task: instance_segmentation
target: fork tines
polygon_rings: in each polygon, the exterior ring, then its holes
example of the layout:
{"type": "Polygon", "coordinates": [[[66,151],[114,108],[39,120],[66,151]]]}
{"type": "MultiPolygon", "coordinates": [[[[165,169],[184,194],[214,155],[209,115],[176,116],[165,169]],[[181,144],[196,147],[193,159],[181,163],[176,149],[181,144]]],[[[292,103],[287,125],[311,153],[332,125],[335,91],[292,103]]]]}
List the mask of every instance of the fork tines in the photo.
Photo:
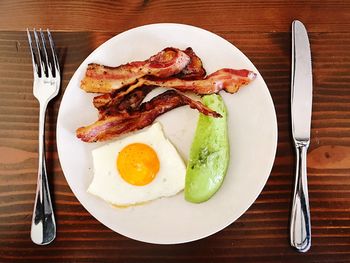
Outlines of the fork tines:
{"type": "Polygon", "coordinates": [[[38,33],[35,28],[33,31],[35,46],[34,48],[33,45],[31,34],[27,27],[27,35],[32,57],[33,67],[34,76],[39,77],[46,77],[48,78],[55,77],[60,74],[58,59],[56,53],[54,43],[50,32],[47,28],[47,36],[51,52],[48,54],[46,46],[45,34],[43,32],[41,28],[38,33]]]}

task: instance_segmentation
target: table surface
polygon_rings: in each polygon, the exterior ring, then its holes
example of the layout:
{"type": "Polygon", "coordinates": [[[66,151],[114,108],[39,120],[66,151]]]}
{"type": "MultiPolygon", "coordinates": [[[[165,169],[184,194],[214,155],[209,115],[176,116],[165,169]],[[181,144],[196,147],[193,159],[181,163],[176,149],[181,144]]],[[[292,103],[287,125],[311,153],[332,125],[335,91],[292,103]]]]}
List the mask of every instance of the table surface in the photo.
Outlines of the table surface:
{"type": "Polygon", "coordinates": [[[2,0],[0,4],[0,217],[0,262],[179,262],[290,262],[350,262],[350,87],[350,2],[337,0],[317,1],[285,1],[281,0],[239,1],[226,0],[212,1],[107,1],[40,1],[2,0]],[[181,245],[155,245],[134,241],[113,232],[98,222],[82,207],[69,188],[60,167],[56,145],[56,121],[61,98],[71,76],[86,56],[102,43],[114,35],[136,26],[159,22],[173,22],[191,24],[211,31],[227,39],[245,53],[261,72],[269,88],[276,108],[279,130],[277,155],[271,175],[261,194],[248,211],[235,222],[220,232],[202,240],[181,245]],[[290,61],[291,23],[295,18],[303,21],[308,29],[312,50],[314,79],[312,137],[308,158],[309,193],[312,218],[312,248],[308,253],[299,254],[289,246],[289,216],[294,176],[294,150],[291,142],[290,101],[290,61]],[[58,49],[63,71],[62,91],[49,106],[46,129],[48,169],[58,228],[57,239],[51,244],[42,248],[33,244],[29,236],[37,172],[38,104],[32,94],[32,67],[25,31],[26,27],[51,28],[58,49]]]}

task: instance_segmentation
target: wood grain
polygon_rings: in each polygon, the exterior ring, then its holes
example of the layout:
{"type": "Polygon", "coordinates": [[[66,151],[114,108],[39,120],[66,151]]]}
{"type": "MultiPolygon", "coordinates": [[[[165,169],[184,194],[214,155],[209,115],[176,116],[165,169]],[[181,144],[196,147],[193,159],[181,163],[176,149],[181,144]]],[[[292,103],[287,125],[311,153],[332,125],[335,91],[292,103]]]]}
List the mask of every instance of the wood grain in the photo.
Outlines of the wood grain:
{"type": "Polygon", "coordinates": [[[37,152],[38,105],[32,94],[32,65],[24,32],[0,32],[0,39],[0,245],[0,262],[180,262],[302,262],[350,262],[350,91],[348,87],[350,62],[350,33],[310,33],[314,71],[314,102],[309,169],[309,180],[312,220],[313,246],[309,253],[300,255],[289,246],[288,237],[289,213],[294,171],[294,154],[290,138],[290,79],[290,33],[243,33],[226,31],[219,34],[238,46],[248,56],[261,72],[267,83],[275,104],[278,119],[279,137],[278,149],[275,164],[269,180],[263,191],[252,207],[237,221],[217,234],[196,242],[178,245],[158,246],[134,241],[113,232],[96,221],[80,204],[69,189],[61,170],[57,154],[55,136],[55,125],[60,101],[67,83],[77,67],[90,52],[115,33],[81,32],[53,32],[63,66],[63,90],[50,106],[46,134],[51,185],[58,226],[57,239],[47,247],[36,246],[30,240],[29,235],[36,180],[37,152]]]}
{"type": "Polygon", "coordinates": [[[44,28],[48,27],[53,30],[96,31],[114,32],[123,31],[133,27],[151,23],[168,22],[191,24],[210,30],[222,33],[228,29],[241,32],[251,31],[256,32],[289,32],[290,22],[295,19],[299,19],[309,25],[308,30],[312,32],[348,32],[350,24],[350,1],[328,0],[321,1],[317,0],[260,0],[256,1],[252,0],[239,1],[235,0],[223,0],[213,1],[209,0],[175,1],[160,0],[154,1],[146,0],[112,1],[104,0],[84,1],[80,0],[66,1],[37,1],[33,0],[25,1],[1,0],[0,5],[0,30],[23,30],[28,27],[44,28]]]}
{"type": "Polygon", "coordinates": [[[304,1],[263,0],[173,1],[135,1],[85,1],[79,0],[65,1],[1,0],[0,8],[0,262],[180,262],[350,262],[350,29],[350,2],[346,0],[304,1]],[[71,76],[88,54],[104,41],[118,33],[136,26],[160,22],[172,22],[192,24],[213,31],[233,43],[249,57],[263,75],[274,101],[278,120],[279,139],[276,160],[270,177],[260,196],[248,211],[234,223],[213,236],[187,244],[162,246],[147,244],[131,240],[108,229],[98,222],[82,207],[69,188],[60,168],[56,146],[56,123],[60,100],[71,76]],[[289,215],[294,176],[294,150],[291,142],[290,117],[290,24],[293,19],[300,19],[305,23],[310,33],[314,74],[314,95],[312,127],[312,140],[309,152],[308,173],[313,242],[311,250],[305,254],[296,253],[289,245],[289,215]],[[53,31],[63,71],[62,92],[50,103],[46,128],[48,168],[58,228],[57,239],[47,247],[35,246],[29,239],[30,225],[35,193],[37,166],[38,104],[32,94],[32,65],[25,32],[26,27],[49,28],[53,31]]]}

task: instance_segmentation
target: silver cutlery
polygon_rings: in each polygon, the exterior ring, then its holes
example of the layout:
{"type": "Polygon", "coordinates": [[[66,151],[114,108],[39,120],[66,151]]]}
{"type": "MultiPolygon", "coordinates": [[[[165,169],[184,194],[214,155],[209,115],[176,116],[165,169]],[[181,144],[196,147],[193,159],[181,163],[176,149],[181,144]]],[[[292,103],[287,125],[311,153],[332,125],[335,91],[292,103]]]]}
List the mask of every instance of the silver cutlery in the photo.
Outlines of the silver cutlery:
{"type": "Polygon", "coordinates": [[[60,73],[59,64],[52,37],[48,29],[47,33],[49,52],[47,50],[46,45],[46,38],[44,33],[40,28],[40,31],[33,30],[34,42],[32,42],[31,32],[27,29],[27,35],[32,57],[34,78],[33,87],[33,94],[39,102],[39,160],[37,186],[36,195],[33,214],[31,228],[31,238],[33,242],[39,245],[45,245],[53,241],[56,235],[56,224],[50,196],[46,166],[45,151],[45,119],[47,106],[50,100],[58,94],[60,86],[60,73]]]}
{"type": "Polygon", "coordinates": [[[312,111],[312,71],[310,46],[307,32],[305,27],[301,22],[296,20],[292,24],[292,61],[291,84],[291,107],[292,129],[293,138],[296,150],[296,163],[295,184],[291,214],[290,225],[290,241],[292,246],[296,248],[299,252],[305,252],[309,250],[311,246],[311,230],[310,213],[307,180],[307,150],[309,146],[310,140],[311,117],[312,111]]]}

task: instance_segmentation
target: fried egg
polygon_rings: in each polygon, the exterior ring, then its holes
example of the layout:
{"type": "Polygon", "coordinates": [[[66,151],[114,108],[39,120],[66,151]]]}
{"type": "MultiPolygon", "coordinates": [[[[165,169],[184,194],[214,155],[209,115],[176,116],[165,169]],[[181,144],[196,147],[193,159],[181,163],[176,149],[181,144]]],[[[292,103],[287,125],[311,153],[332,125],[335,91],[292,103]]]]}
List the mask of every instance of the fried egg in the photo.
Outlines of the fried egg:
{"type": "Polygon", "coordinates": [[[159,123],[154,123],[152,126],[127,137],[114,141],[93,150],[92,153],[94,170],[93,179],[87,190],[90,193],[101,198],[111,204],[118,206],[128,206],[146,202],[163,197],[167,197],[172,196],[184,189],[186,169],[185,164],[175,148],[168,139],[166,139],[159,123]]]}

